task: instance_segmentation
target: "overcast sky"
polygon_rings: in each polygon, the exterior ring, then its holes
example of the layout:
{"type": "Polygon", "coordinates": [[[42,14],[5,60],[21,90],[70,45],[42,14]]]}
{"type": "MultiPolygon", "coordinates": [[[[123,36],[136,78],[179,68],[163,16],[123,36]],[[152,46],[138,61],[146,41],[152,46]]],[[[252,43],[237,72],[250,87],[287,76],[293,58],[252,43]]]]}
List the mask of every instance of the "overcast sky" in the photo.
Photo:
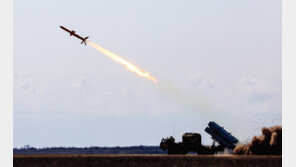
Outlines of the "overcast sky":
{"type": "Polygon", "coordinates": [[[14,147],[20,147],[29,144],[36,147],[59,146],[102,146],[159,145],[162,137],[174,136],[178,142],[184,132],[201,132],[203,144],[211,144],[210,136],[203,131],[209,121],[214,121],[223,126],[241,141],[246,141],[259,134],[262,126],[282,125],[281,104],[282,97],[281,84],[281,0],[228,0],[224,1],[216,0],[209,1],[199,0],[152,0],[148,1],[126,0],[86,0],[82,1],[64,0],[50,0],[46,1],[30,0],[14,0],[14,147]],[[60,24],[75,31],[82,36],[90,36],[89,40],[118,54],[151,73],[158,81],[158,85],[127,70],[122,66],[89,46],[81,45],[79,41],[60,29],[60,24]]]}

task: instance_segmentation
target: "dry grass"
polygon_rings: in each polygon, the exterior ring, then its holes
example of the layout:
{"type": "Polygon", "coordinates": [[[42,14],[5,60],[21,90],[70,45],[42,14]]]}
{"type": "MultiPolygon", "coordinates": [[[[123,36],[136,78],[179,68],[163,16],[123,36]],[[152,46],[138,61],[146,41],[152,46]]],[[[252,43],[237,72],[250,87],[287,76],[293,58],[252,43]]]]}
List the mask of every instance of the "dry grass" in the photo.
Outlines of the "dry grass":
{"type": "Polygon", "coordinates": [[[149,155],[129,154],[118,154],[114,155],[110,154],[87,154],[77,155],[79,154],[72,155],[68,154],[66,155],[46,154],[40,155],[14,155],[14,167],[109,167],[113,166],[120,167],[179,167],[190,167],[194,166],[203,167],[229,167],[233,166],[238,167],[257,167],[266,166],[270,167],[275,166],[282,166],[282,156],[247,156],[239,155],[241,156],[229,155],[163,155],[153,154],[149,155]]]}

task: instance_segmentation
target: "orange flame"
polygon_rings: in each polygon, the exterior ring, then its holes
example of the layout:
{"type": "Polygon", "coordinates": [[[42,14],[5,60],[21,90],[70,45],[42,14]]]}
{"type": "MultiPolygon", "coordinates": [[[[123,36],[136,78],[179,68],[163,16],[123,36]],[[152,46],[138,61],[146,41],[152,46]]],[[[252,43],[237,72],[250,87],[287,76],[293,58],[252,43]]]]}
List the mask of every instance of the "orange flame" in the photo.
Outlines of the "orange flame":
{"type": "Polygon", "coordinates": [[[149,72],[145,72],[147,71],[141,69],[137,66],[133,64],[116,54],[108,50],[103,48],[104,47],[99,46],[92,42],[88,41],[86,41],[89,45],[96,49],[105,55],[109,57],[115,61],[123,65],[129,70],[132,72],[134,72],[140,76],[144,78],[148,79],[154,82],[154,83],[158,82],[156,80],[156,78],[152,77],[149,72]]]}

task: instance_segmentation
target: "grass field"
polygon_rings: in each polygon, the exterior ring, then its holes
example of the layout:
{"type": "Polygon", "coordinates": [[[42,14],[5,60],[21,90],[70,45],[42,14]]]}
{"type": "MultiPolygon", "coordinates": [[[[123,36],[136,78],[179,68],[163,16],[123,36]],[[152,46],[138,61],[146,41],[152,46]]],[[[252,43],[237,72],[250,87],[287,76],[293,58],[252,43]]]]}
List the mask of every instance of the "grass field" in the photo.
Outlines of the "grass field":
{"type": "Polygon", "coordinates": [[[282,166],[282,156],[245,156],[223,155],[203,155],[205,156],[197,155],[161,155],[153,154],[149,155],[129,154],[77,154],[73,155],[67,154],[63,155],[59,154],[46,154],[40,155],[14,155],[13,162],[15,167],[114,167],[112,166],[121,167],[188,167],[196,166],[201,167],[245,167],[260,167],[266,166],[271,167],[276,166],[274,167],[282,166]]]}

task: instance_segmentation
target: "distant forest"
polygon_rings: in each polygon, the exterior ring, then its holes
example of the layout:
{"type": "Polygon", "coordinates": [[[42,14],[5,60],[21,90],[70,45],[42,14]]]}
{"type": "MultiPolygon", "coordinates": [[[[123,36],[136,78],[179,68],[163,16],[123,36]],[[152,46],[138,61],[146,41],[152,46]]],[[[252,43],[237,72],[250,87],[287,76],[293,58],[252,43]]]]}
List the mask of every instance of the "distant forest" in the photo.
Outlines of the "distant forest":
{"type": "Polygon", "coordinates": [[[28,146],[26,146],[22,148],[14,148],[13,151],[14,154],[166,154],[166,152],[162,150],[161,150],[159,146],[139,146],[119,147],[86,147],[82,148],[72,147],[56,147],[40,148],[36,148],[28,146]]]}

